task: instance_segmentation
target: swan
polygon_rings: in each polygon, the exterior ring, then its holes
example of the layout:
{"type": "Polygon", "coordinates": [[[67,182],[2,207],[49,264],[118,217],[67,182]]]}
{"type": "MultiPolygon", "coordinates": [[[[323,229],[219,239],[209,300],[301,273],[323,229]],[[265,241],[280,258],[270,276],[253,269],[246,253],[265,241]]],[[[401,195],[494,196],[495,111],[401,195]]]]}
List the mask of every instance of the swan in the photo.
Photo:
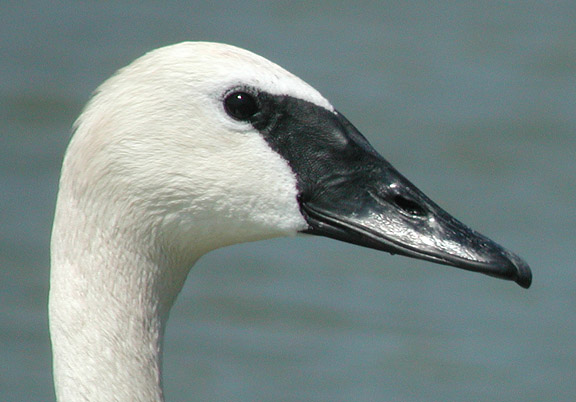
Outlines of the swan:
{"type": "Polygon", "coordinates": [[[315,89],[274,63],[248,51],[228,45],[204,42],[185,42],[151,51],[116,73],[100,86],[77,120],[63,161],[52,235],[49,312],[55,386],[58,401],[163,401],[161,365],[163,335],[169,312],[193,264],[205,253],[227,245],[301,233],[328,237],[392,253],[423,259],[514,281],[526,289],[531,283],[531,270],[522,259],[451,217],[385,161],[354,126],[315,89]]]}

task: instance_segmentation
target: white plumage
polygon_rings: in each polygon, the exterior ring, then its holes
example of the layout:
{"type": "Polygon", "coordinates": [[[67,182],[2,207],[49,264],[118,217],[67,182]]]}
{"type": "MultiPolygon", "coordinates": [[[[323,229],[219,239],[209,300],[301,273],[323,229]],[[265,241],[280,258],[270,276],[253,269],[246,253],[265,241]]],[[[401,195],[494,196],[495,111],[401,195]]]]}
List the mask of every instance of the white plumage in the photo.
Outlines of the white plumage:
{"type": "Polygon", "coordinates": [[[53,232],[50,302],[50,320],[57,394],[62,401],[99,400],[161,400],[160,361],[161,337],[168,312],[194,262],[207,251],[234,243],[295,234],[307,226],[297,207],[295,177],[287,164],[247,123],[231,120],[222,107],[223,92],[230,87],[250,85],[278,94],[291,94],[331,109],[330,104],[311,87],[271,62],[246,51],[230,46],[211,43],[183,43],[151,52],[120,71],[100,87],[76,123],[75,132],[64,159],[53,232]]]}

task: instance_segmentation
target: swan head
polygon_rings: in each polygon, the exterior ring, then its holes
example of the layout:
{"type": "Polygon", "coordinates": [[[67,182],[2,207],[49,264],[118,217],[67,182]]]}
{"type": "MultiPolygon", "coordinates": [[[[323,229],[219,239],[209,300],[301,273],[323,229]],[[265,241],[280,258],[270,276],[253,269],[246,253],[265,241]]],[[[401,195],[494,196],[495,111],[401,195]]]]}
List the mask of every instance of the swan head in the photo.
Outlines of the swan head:
{"type": "Polygon", "coordinates": [[[195,42],[175,45],[150,52],[119,72],[100,87],[75,125],[75,132],[65,159],[60,192],[66,195],[62,210],[93,211],[85,220],[98,221],[99,231],[108,231],[119,237],[130,236],[138,245],[147,244],[151,258],[166,258],[188,262],[213,249],[240,242],[305,233],[325,236],[389,252],[432,261],[515,281],[524,287],[530,286],[530,269],[520,258],[451,217],[399,173],[371,147],[367,140],[315,89],[277,65],[248,51],[222,44],[195,42]]]}

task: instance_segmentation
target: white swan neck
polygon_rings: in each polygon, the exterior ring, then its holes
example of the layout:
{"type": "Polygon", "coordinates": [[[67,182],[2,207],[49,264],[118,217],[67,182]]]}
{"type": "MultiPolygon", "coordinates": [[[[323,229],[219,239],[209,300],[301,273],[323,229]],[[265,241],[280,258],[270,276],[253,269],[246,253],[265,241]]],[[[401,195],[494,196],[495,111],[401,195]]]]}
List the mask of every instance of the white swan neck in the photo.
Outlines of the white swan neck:
{"type": "Polygon", "coordinates": [[[135,244],[134,239],[124,239],[122,233],[104,232],[89,223],[81,213],[66,202],[59,202],[54,228],[50,299],[50,327],[53,347],[56,394],[59,401],[162,401],[161,369],[163,332],[169,311],[186,278],[190,265],[166,270],[156,261],[135,251],[136,247],[126,249],[125,244],[135,244]],[[85,223],[75,226],[74,222],[85,223]]]}

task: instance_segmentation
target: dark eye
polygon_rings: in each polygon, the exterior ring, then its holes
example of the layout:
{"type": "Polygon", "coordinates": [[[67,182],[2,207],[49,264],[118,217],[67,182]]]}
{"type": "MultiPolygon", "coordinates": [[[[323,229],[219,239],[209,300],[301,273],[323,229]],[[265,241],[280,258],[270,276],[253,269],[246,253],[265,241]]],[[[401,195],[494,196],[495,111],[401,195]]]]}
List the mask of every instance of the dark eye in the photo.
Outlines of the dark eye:
{"type": "Polygon", "coordinates": [[[224,100],[224,106],[227,113],[236,120],[248,120],[259,111],[259,106],[254,96],[245,92],[235,92],[226,96],[224,100]]]}

